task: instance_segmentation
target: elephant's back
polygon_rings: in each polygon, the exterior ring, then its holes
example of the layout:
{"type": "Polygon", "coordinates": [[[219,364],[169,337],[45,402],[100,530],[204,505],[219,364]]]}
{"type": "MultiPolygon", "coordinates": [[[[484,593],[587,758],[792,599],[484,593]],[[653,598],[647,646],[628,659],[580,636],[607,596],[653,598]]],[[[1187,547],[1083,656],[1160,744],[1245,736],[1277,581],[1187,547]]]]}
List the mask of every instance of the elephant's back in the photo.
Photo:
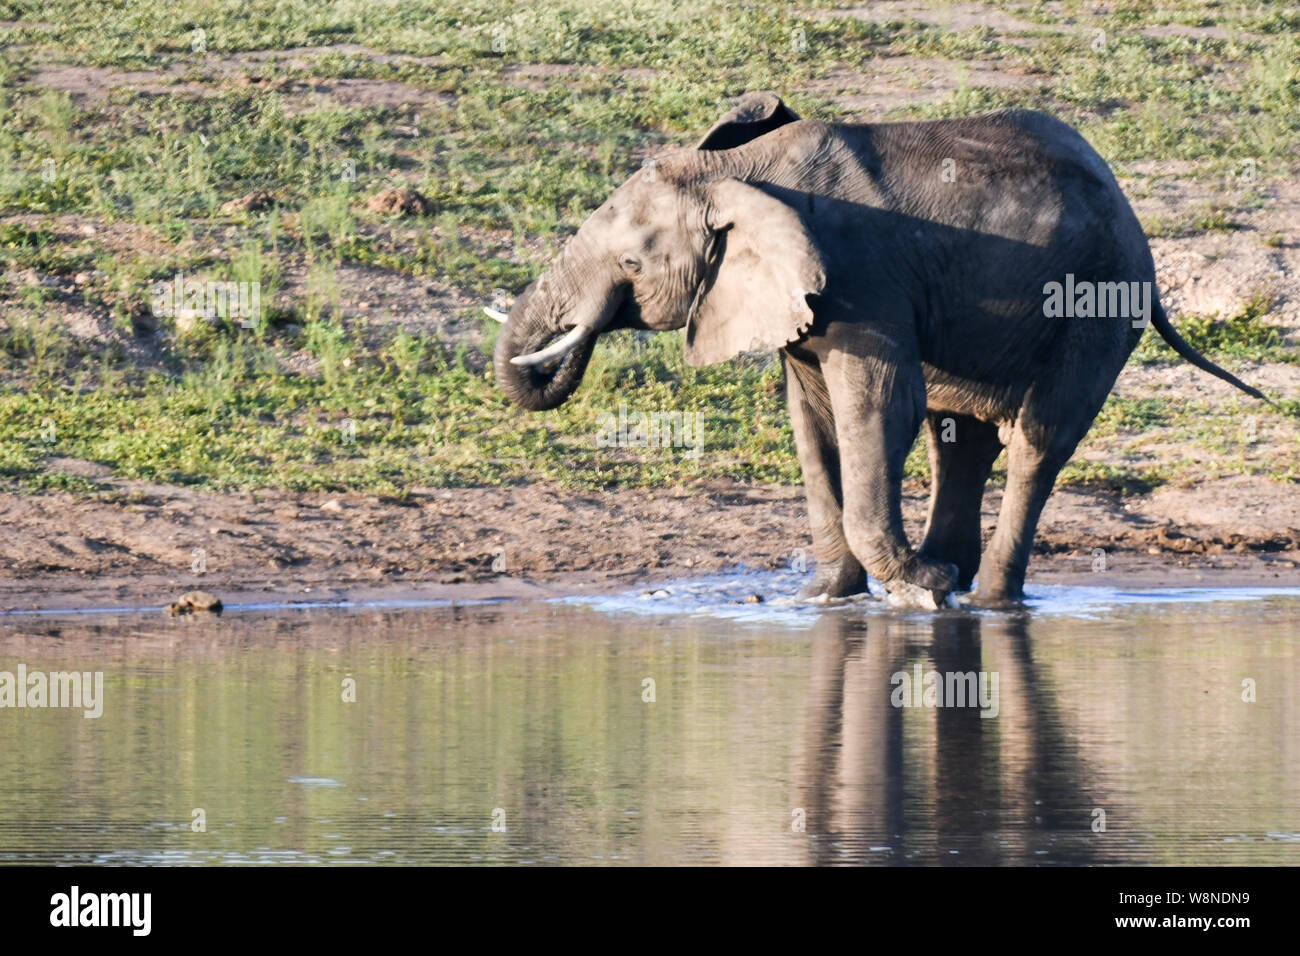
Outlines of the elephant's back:
{"type": "Polygon", "coordinates": [[[1070,277],[1097,282],[1150,282],[1155,273],[1145,235],[1105,162],[1076,130],[1045,114],[1022,110],[1006,110],[962,119],[845,128],[845,144],[877,165],[878,195],[889,211],[879,220],[891,228],[885,254],[890,263],[880,273],[915,276],[925,359],[934,367],[963,379],[990,382],[1025,381],[1037,356],[1051,353],[1074,324],[1085,323],[1088,336],[1120,335],[1128,320],[1116,318],[1102,334],[1096,320],[1053,318],[1044,313],[1045,287],[1070,277]]]}
{"type": "Polygon", "coordinates": [[[969,229],[1029,242],[1044,241],[1062,223],[1112,220],[1127,204],[1107,164],[1075,129],[1047,114],[1023,109],[1009,109],[958,119],[845,127],[845,136],[854,152],[867,160],[890,211],[961,229],[969,229]]]}

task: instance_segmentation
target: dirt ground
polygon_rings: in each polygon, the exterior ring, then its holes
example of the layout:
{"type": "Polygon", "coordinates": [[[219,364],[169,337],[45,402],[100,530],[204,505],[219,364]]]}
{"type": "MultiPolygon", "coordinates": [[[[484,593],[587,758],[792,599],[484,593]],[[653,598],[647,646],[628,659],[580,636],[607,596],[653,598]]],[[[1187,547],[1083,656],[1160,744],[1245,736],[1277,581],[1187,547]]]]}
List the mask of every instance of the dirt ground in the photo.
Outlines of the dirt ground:
{"type": "MultiPolygon", "coordinates": [[[[108,482],[112,490],[92,499],[63,494],[0,496],[0,610],[162,605],[193,588],[204,588],[230,603],[271,600],[313,601],[381,596],[468,599],[630,589],[724,568],[777,568],[811,556],[802,489],[723,484],[668,491],[579,492],[547,486],[418,491],[402,502],[369,495],[330,496],[276,491],[226,495],[132,482],[108,482]]],[[[1293,489],[1262,479],[1240,478],[1192,488],[1165,487],[1143,497],[1065,489],[1050,499],[1040,527],[1029,583],[1300,586],[1300,509],[1293,489]],[[1105,552],[1103,569],[1094,570],[1098,548],[1105,552]]],[[[925,488],[911,485],[904,501],[909,536],[917,540],[925,517],[925,488]]],[[[985,501],[985,532],[992,533],[1001,491],[991,487],[985,501]]]]}

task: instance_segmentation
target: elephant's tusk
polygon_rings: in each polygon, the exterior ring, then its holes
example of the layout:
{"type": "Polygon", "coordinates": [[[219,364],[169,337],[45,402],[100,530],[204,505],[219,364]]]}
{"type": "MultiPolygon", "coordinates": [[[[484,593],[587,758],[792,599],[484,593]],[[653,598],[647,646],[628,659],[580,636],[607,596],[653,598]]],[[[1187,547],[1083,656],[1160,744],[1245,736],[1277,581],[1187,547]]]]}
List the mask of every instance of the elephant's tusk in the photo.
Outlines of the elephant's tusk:
{"type": "Polygon", "coordinates": [[[507,314],[495,309],[484,306],[482,310],[485,315],[494,320],[502,323],[506,322],[508,318],[507,314]]]}
{"type": "Polygon", "coordinates": [[[544,364],[567,353],[592,333],[592,329],[582,326],[574,326],[564,337],[545,348],[537,352],[514,357],[510,359],[511,364],[518,366],[530,365],[534,366],[544,364]]]}

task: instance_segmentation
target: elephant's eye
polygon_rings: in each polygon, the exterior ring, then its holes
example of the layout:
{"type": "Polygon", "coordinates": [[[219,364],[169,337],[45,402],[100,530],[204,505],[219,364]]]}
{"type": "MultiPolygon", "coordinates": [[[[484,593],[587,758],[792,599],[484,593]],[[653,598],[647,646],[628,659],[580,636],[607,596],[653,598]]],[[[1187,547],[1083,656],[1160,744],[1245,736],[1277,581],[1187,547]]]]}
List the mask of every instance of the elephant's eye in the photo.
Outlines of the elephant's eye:
{"type": "Polygon", "coordinates": [[[624,272],[630,275],[635,275],[639,273],[641,269],[641,262],[639,258],[629,253],[625,253],[619,258],[619,263],[624,272]]]}

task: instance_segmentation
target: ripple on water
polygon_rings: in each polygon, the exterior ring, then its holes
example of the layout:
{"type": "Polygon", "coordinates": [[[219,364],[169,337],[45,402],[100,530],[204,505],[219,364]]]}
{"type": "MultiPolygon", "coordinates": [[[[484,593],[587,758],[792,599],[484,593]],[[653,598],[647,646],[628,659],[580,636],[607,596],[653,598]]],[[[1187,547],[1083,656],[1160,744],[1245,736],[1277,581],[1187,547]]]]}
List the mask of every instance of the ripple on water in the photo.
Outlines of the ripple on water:
{"type": "MultiPolygon", "coordinates": [[[[613,595],[591,595],[555,598],[552,602],[584,607],[611,614],[708,616],[736,622],[804,628],[812,626],[824,613],[847,613],[857,615],[925,616],[936,612],[893,608],[878,598],[884,587],[873,578],[869,580],[872,594],[834,601],[797,601],[795,597],[808,575],[789,571],[753,571],[743,570],[672,580],[652,588],[642,588],[613,595]]],[[[1300,588],[1274,587],[1218,588],[1214,587],[1129,589],[1103,586],[1038,585],[1027,588],[1026,605],[1034,614],[1095,619],[1114,609],[1166,604],[1210,604],[1258,601],[1279,597],[1300,597],[1300,588]]],[[[950,598],[949,609],[984,615],[999,615],[1007,612],[962,607],[957,598],[950,598]]]]}

